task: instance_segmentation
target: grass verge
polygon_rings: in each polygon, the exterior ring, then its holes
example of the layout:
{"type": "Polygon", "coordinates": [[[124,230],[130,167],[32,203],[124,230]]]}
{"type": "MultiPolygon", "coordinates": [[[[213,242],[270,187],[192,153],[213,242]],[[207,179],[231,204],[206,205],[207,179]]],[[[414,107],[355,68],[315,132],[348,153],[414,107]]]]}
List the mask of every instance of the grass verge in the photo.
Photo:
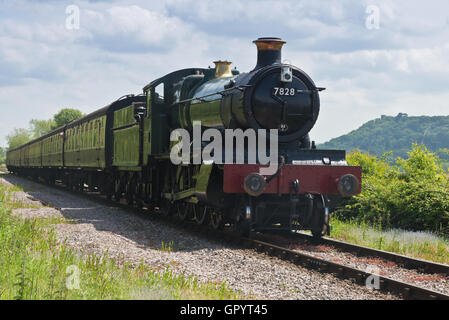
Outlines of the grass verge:
{"type": "Polygon", "coordinates": [[[175,274],[168,269],[161,271],[156,271],[143,263],[133,268],[128,263],[110,258],[106,253],[102,257],[90,254],[84,256],[77,254],[64,244],[59,243],[53,226],[54,218],[22,219],[13,215],[11,210],[17,206],[10,199],[11,192],[20,190],[16,187],[0,186],[0,299],[239,299],[243,297],[228,288],[226,283],[201,283],[195,277],[175,274]]]}
{"type": "Polygon", "coordinates": [[[359,223],[342,221],[332,216],[331,223],[331,238],[369,247],[396,253],[417,258],[428,260],[441,263],[449,264],[449,240],[432,233],[420,231],[418,232],[407,231],[398,229],[384,230],[372,226],[363,222],[359,223]]]}

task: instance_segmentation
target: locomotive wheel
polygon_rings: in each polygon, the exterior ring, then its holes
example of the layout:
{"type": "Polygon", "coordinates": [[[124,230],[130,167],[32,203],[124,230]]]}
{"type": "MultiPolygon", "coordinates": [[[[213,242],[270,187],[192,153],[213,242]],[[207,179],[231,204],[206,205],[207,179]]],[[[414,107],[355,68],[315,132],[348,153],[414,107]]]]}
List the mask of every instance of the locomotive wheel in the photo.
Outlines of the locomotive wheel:
{"type": "Polygon", "coordinates": [[[193,216],[194,204],[190,203],[181,203],[177,205],[177,214],[179,219],[183,221],[186,220],[190,220],[193,216]]]}
{"type": "Polygon", "coordinates": [[[175,204],[170,201],[171,200],[166,199],[162,199],[161,202],[161,213],[164,217],[168,217],[172,216],[175,208],[175,204]]]}
{"type": "Polygon", "coordinates": [[[108,200],[111,200],[113,196],[114,192],[114,180],[108,177],[106,179],[105,177],[103,184],[102,183],[102,188],[104,191],[108,200]]]}
{"type": "Polygon", "coordinates": [[[141,183],[138,183],[136,186],[136,191],[135,196],[136,206],[141,209],[142,207],[143,209],[143,187],[141,183]]]}
{"type": "Polygon", "coordinates": [[[311,230],[312,234],[314,239],[319,239],[323,236],[323,232],[320,230],[311,230]]]}
{"type": "Polygon", "coordinates": [[[245,220],[237,222],[236,226],[236,230],[238,233],[240,235],[244,237],[248,237],[250,233],[250,225],[249,221],[245,220]]]}
{"type": "Polygon", "coordinates": [[[81,187],[80,180],[79,178],[75,176],[72,181],[72,190],[76,192],[79,191],[80,191],[81,187]]]}
{"type": "Polygon", "coordinates": [[[55,181],[54,177],[50,176],[49,176],[44,179],[46,184],[53,185],[55,181]]]}
{"type": "Polygon", "coordinates": [[[76,191],[84,192],[84,181],[83,177],[79,177],[77,183],[77,189],[76,191]]]}
{"type": "Polygon", "coordinates": [[[126,201],[127,205],[132,206],[133,206],[134,202],[133,196],[132,193],[127,193],[126,196],[126,201]]]}
{"type": "Polygon", "coordinates": [[[70,175],[69,175],[67,179],[67,187],[68,189],[73,191],[75,190],[75,186],[74,177],[70,175]]]}
{"type": "Polygon", "coordinates": [[[115,180],[114,197],[114,201],[119,202],[122,196],[121,184],[119,179],[117,179],[115,180]]]}
{"type": "Polygon", "coordinates": [[[198,204],[194,206],[194,217],[197,224],[203,225],[208,224],[210,220],[210,216],[209,211],[207,206],[199,204],[198,204]]]}
{"type": "Polygon", "coordinates": [[[116,191],[114,194],[114,201],[119,202],[120,202],[121,197],[122,193],[120,191],[116,191]]]}
{"type": "Polygon", "coordinates": [[[136,206],[138,209],[142,209],[144,207],[144,203],[142,199],[140,199],[140,198],[136,200],[136,206]]]}
{"type": "Polygon", "coordinates": [[[136,189],[136,182],[134,178],[132,178],[130,182],[127,184],[126,191],[126,200],[128,205],[132,206],[134,203],[134,193],[136,189]]]}
{"type": "Polygon", "coordinates": [[[213,210],[210,214],[211,220],[211,226],[216,230],[222,229],[224,225],[223,217],[221,212],[217,210],[213,210]]]}
{"type": "Polygon", "coordinates": [[[325,199],[320,196],[321,197],[316,197],[314,201],[314,208],[312,220],[312,225],[311,230],[312,234],[315,239],[320,239],[322,236],[326,234],[327,230],[328,221],[327,222],[326,219],[324,204],[325,199]]]}

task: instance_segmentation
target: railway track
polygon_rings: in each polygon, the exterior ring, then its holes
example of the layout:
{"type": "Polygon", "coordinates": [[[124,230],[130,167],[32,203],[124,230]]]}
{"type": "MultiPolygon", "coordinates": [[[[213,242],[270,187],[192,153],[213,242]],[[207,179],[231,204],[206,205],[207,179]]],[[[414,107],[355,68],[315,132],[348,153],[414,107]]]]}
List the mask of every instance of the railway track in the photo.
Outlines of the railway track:
{"type": "Polygon", "coordinates": [[[340,278],[351,279],[355,282],[361,285],[366,285],[369,280],[374,276],[378,277],[379,285],[378,290],[399,294],[402,298],[407,299],[445,300],[449,300],[449,295],[417,286],[406,282],[396,280],[380,275],[374,275],[365,271],[342,264],[319,258],[267,242],[252,239],[248,239],[247,245],[260,251],[264,251],[273,256],[276,256],[282,259],[291,261],[296,264],[306,267],[315,269],[321,272],[331,273],[340,278]]]}
{"type": "MultiPolygon", "coordinates": [[[[172,217],[165,217],[161,214],[149,214],[154,212],[147,208],[138,208],[130,206],[123,202],[118,202],[110,200],[96,192],[84,192],[76,191],[75,193],[87,198],[110,206],[114,206],[136,214],[163,220],[170,224],[188,231],[231,244],[231,245],[249,248],[292,263],[298,265],[324,273],[330,273],[341,279],[349,279],[360,285],[365,286],[377,276],[378,290],[391,293],[406,299],[449,300],[449,295],[384,276],[380,275],[374,275],[368,272],[343,264],[316,257],[290,249],[284,246],[273,243],[265,237],[256,236],[249,238],[244,238],[229,230],[214,230],[207,226],[203,226],[189,221],[181,221],[172,217]]],[[[378,257],[393,261],[407,268],[417,269],[429,273],[431,272],[449,274],[449,266],[404,256],[380,250],[369,248],[327,238],[322,238],[321,243],[333,246],[337,248],[357,254],[373,257],[378,257]]],[[[288,235],[288,239],[305,239],[312,242],[312,237],[302,233],[288,235]]],[[[57,184],[50,187],[67,190],[63,184],[57,184]]]]}
{"type": "MultiPolygon", "coordinates": [[[[366,256],[382,258],[395,263],[405,268],[418,270],[424,273],[436,273],[449,275],[449,265],[415,258],[382,250],[372,248],[337,240],[330,238],[324,237],[319,240],[318,244],[328,245],[345,251],[353,253],[358,256],[366,256]]],[[[315,241],[312,236],[304,233],[298,233],[294,234],[291,234],[291,239],[303,239],[311,242],[315,241]]]]}

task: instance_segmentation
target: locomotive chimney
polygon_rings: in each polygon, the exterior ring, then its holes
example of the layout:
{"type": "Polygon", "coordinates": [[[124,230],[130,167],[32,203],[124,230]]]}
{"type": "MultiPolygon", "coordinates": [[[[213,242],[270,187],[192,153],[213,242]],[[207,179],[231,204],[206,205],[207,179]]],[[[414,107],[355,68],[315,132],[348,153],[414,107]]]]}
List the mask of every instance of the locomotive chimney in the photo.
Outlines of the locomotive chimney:
{"type": "Polygon", "coordinates": [[[263,37],[253,41],[256,45],[258,51],[257,64],[254,70],[256,70],[271,64],[277,63],[281,64],[281,48],[286,42],[279,38],[269,37],[263,37]]]}

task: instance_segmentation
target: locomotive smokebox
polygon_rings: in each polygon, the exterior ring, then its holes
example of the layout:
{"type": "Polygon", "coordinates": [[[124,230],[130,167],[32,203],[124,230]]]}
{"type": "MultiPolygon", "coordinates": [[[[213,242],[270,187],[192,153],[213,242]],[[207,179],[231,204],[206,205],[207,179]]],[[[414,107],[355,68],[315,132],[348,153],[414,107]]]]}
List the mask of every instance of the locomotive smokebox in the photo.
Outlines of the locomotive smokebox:
{"type": "Polygon", "coordinates": [[[276,63],[281,64],[281,51],[282,47],[286,42],[279,38],[269,37],[263,37],[253,41],[256,44],[258,52],[257,62],[256,66],[253,71],[264,67],[269,65],[276,64],[276,63]]]}
{"type": "Polygon", "coordinates": [[[202,127],[223,127],[227,129],[246,129],[251,128],[257,130],[278,130],[278,142],[288,144],[297,143],[299,148],[308,139],[306,136],[315,124],[319,113],[319,90],[308,75],[300,69],[289,64],[282,64],[281,49],[286,42],[279,38],[265,37],[252,41],[257,45],[258,57],[255,69],[247,73],[234,75],[230,69],[230,63],[225,61],[216,61],[215,76],[194,88],[191,94],[192,99],[184,105],[179,113],[181,121],[188,128],[193,128],[193,121],[201,121],[202,127]]]}

